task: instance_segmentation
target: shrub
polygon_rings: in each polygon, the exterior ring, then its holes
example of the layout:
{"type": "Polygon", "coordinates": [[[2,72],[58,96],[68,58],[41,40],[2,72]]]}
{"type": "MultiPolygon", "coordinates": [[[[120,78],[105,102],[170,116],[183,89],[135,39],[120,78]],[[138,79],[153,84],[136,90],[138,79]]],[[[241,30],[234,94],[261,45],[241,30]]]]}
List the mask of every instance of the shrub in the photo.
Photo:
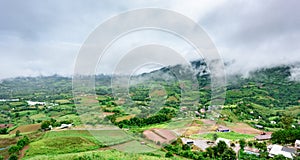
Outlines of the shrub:
{"type": "Polygon", "coordinates": [[[20,147],[16,145],[12,146],[8,149],[9,154],[14,154],[19,153],[20,147]]]}
{"type": "Polygon", "coordinates": [[[165,156],[165,157],[170,158],[168,157],[173,157],[174,156],[172,152],[171,153],[170,151],[166,153],[165,156]]]}
{"type": "Polygon", "coordinates": [[[8,160],[18,160],[18,156],[16,154],[12,154],[9,158],[8,160]]]}

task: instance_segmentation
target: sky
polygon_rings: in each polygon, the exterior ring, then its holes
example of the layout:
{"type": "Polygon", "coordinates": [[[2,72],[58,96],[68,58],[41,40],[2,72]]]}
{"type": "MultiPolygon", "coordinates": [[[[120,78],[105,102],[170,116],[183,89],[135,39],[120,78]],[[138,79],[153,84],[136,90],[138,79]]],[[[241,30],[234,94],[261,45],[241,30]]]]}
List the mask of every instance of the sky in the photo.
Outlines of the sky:
{"type": "MultiPolygon", "coordinates": [[[[213,1],[209,0],[194,0],[184,1],[174,0],[170,1],[124,0],[117,1],[101,0],[47,0],[43,1],[37,0],[29,0],[25,1],[17,0],[0,0],[0,79],[21,76],[28,76],[51,75],[56,74],[69,76],[73,74],[76,59],[81,47],[90,34],[101,24],[112,17],[130,10],[146,8],[159,8],[171,10],[186,16],[199,24],[209,36],[214,43],[224,61],[231,64],[225,72],[232,73],[245,73],[258,68],[300,62],[300,14],[299,9],[300,1],[294,0],[287,1],[277,0],[254,0],[250,1],[228,0],[213,1]]],[[[120,52],[124,52],[126,48],[155,42],[175,49],[184,56],[193,54],[188,45],[165,33],[156,33],[149,31],[128,35],[113,45],[98,67],[98,72],[109,73],[121,57],[120,52]]],[[[300,70],[294,68],[295,72],[300,70]]]]}

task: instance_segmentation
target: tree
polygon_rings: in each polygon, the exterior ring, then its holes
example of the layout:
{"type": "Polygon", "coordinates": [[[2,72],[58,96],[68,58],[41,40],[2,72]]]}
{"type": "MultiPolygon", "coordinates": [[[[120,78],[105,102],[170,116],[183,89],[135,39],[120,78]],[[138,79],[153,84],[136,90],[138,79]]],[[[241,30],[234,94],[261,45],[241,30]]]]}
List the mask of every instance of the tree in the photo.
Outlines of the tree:
{"type": "Polygon", "coordinates": [[[295,119],[290,115],[285,115],[281,118],[281,122],[283,123],[285,129],[287,129],[291,128],[291,124],[293,123],[293,119],[295,119]]]}
{"type": "Polygon", "coordinates": [[[218,138],[218,136],[215,132],[213,135],[213,139],[215,142],[218,138]]]}
{"type": "Polygon", "coordinates": [[[18,160],[18,156],[16,154],[12,154],[9,158],[8,160],[18,160]]]}
{"type": "Polygon", "coordinates": [[[16,137],[19,137],[21,132],[18,130],[17,130],[15,134],[16,137]]]}
{"type": "Polygon", "coordinates": [[[279,143],[283,144],[294,143],[297,138],[300,137],[300,130],[298,129],[286,129],[282,130],[279,130],[275,132],[272,133],[272,137],[271,139],[273,143],[279,143]]]}
{"type": "Polygon", "coordinates": [[[0,160],[4,160],[4,158],[1,154],[0,156],[0,160]]]}
{"type": "Polygon", "coordinates": [[[7,130],[9,129],[5,128],[1,128],[3,129],[0,129],[0,134],[7,134],[8,133],[7,130]]]}
{"type": "Polygon", "coordinates": [[[51,123],[50,121],[43,121],[41,125],[41,129],[45,129],[49,128],[49,127],[51,123]]]}
{"type": "Polygon", "coordinates": [[[27,145],[29,144],[29,138],[26,136],[25,136],[17,142],[17,147],[18,145],[21,149],[22,148],[27,145]]]}
{"type": "Polygon", "coordinates": [[[248,143],[249,148],[250,147],[254,146],[253,145],[253,144],[250,140],[248,143]]]}
{"type": "Polygon", "coordinates": [[[243,151],[246,144],[245,140],[244,139],[240,139],[239,142],[241,148],[243,151]]]}
{"type": "Polygon", "coordinates": [[[191,149],[189,145],[188,144],[184,144],[182,147],[183,150],[190,150],[191,149]]]}
{"type": "Polygon", "coordinates": [[[236,154],[232,148],[227,148],[223,154],[222,153],[222,157],[221,155],[222,160],[236,160],[236,154]]]}
{"type": "Polygon", "coordinates": [[[14,154],[19,152],[20,148],[19,146],[15,145],[13,146],[11,146],[8,150],[9,154],[14,154]]]}
{"type": "Polygon", "coordinates": [[[215,152],[214,154],[214,150],[210,147],[206,149],[206,152],[209,158],[214,158],[215,152]]]}
{"type": "Polygon", "coordinates": [[[166,158],[173,157],[174,156],[172,152],[170,151],[166,153],[165,156],[166,158]]]}
{"type": "Polygon", "coordinates": [[[223,141],[219,141],[219,142],[216,147],[218,153],[220,156],[223,152],[224,154],[224,152],[227,148],[227,144],[223,141]]]}

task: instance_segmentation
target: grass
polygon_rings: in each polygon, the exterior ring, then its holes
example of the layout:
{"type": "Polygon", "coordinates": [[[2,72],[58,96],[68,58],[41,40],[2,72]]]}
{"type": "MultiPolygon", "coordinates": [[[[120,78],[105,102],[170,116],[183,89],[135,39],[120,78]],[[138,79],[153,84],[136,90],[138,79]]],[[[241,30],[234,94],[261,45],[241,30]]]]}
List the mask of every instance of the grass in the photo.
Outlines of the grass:
{"type": "Polygon", "coordinates": [[[82,137],[89,140],[94,143],[99,144],[97,145],[101,145],[101,143],[94,138],[88,131],[84,130],[65,130],[63,131],[55,131],[47,132],[44,136],[43,138],[55,138],[64,137],[62,138],[67,137],[82,137]]]}
{"type": "Polygon", "coordinates": [[[62,104],[67,104],[72,103],[68,100],[66,99],[63,99],[59,100],[55,100],[55,103],[62,104]]]}
{"type": "Polygon", "coordinates": [[[276,113],[275,112],[275,111],[266,107],[253,103],[252,104],[253,108],[258,111],[263,115],[266,116],[272,114],[276,113]]]}
{"type": "Polygon", "coordinates": [[[65,130],[63,131],[51,131],[46,133],[40,140],[30,143],[30,147],[26,153],[25,158],[40,159],[60,159],[60,156],[56,156],[59,154],[65,154],[65,156],[61,156],[61,159],[72,159],[72,156],[78,155],[79,156],[78,152],[82,152],[91,151],[102,147],[103,144],[111,146],[112,148],[120,150],[126,152],[138,153],[143,152],[153,152],[158,149],[149,146],[140,144],[141,143],[132,139],[125,131],[121,130],[92,130],[88,131],[84,130],[65,130]],[[66,155],[66,153],[73,153],[71,157],[71,154],[66,155]],[[64,157],[67,156],[68,158],[64,157]]]}
{"type": "Polygon", "coordinates": [[[231,140],[247,139],[251,139],[254,138],[254,135],[248,134],[242,134],[234,132],[217,132],[213,133],[208,133],[204,134],[192,135],[191,138],[199,138],[213,140],[213,135],[216,134],[217,134],[219,138],[223,138],[231,140]]]}
{"type": "Polygon", "coordinates": [[[172,129],[178,129],[186,127],[186,125],[192,123],[192,120],[188,119],[185,119],[181,120],[177,120],[173,121],[173,119],[171,122],[167,122],[158,124],[146,125],[148,126],[140,127],[132,128],[131,131],[134,132],[143,132],[143,131],[155,128],[159,128],[172,129]]]}
{"type": "Polygon", "coordinates": [[[158,149],[154,148],[153,148],[146,145],[142,145],[140,142],[136,141],[132,141],[118,145],[114,146],[111,147],[113,148],[124,152],[133,153],[140,153],[153,152],[158,149]]]}
{"type": "Polygon", "coordinates": [[[228,118],[232,120],[232,122],[236,123],[237,121],[238,123],[238,117],[233,113],[229,110],[223,109],[221,112],[221,114],[228,116],[228,118]]]}
{"type": "Polygon", "coordinates": [[[288,107],[285,111],[285,113],[294,117],[298,117],[296,116],[300,114],[300,106],[294,106],[292,107],[288,107]]]}
{"type": "Polygon", "coordinates": [[[41,113],[37,114],[35,114],[31,116],[30,115],[30,119],[39,120],[43,120],[47,119],[47,116],[45,114],[41,113]]]}
{"type": "Polygon", "coordinates": [[[73,124],[78,125],[82,124],[81,123],[80,117],[74,114],[68,114],[70,115],[65,115],[57,118],[58,121],[71,120],[73,121],[73,124]]]}
{"type": "Polygon", "coordinates": [[[30,143],[30,147],[26,154],[26,157],[32,157],[38,155],[51,155],[67,153],[73,153],[87,151],[94,150],[99,148],[102,147],[102,143],[96,140],[88,131],[84,130],[67,130],[63,131],[54,131],[46,132],[46,133],[40,140],[30,143]]]}
{"type": "Polygon", "coordinates": [[[56,131],[48,132],[44,137],[44,138],[63,137],[82,137],[87,139],[99,145],[105,145],[109,146],[126,142],[131,140],[134,139],[125,132],[126,131],[120,130],[89,130],[91,131],[83,130],[64,130],[66,131],[62,131],[54,132],[56,131]]]}
{"type": "Polygon", "coordinates": [[[125,131],[121,130],[94,130],[96,131],[91,130],[90,132],[96,139],[97,140],[103,144],[109,146],[122,143],[129,141],[133,139],[133,137],[129,136],[125,131]]]}
{"type": "MultiPolygon", "coordinates": [[[[97,159],[101,160],[105,159],[110,160],[121,160],[119,159],[126,160],[167,160],[168,158],[159,157],[151,156],[140,154],[124,153],[119,151],[113,150],[107,150],[103,151],[92,151],[77,153],[68,154],[52,155],[41,155],[33,157],[26,157],[23,159],[32,160],[66,160],[66,159],[71,160],[75,160],[83,159],[81,160],[90,159],[97,159]]],[[[175,157],[177,158],[171,158],[175,160],[179,159],[180,158],[175,157]]]]}
{"type": "Polygon", "coordinates": [[[169,122],[166,128],[169,129],[177,129],[187,127],[185,126],[192,123],[192,120],[190,119],[184,119],[182,120],[178,120],[169,122]]]}
{"type": "Polygon", "coordinates": [[[30,146],[29,150],[27,150],[26,155],[26,157],[29,157],[37,155],[52,155],[66,153],[73,153],[92,150],[99,148],[99,145],[96,144],[83,137],[74,137],[70,136],[68,137],[62,137],[44,138],[41,140],[31,143],[30,146]]]}

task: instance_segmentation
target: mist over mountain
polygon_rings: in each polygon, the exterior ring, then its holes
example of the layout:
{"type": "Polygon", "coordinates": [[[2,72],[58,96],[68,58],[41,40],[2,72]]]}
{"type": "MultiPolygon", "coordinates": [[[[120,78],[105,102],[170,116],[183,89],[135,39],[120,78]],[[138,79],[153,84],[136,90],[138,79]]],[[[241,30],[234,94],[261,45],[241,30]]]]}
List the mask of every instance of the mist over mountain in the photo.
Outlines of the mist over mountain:
{"type": "MultiPolygon", "coordinates": [[[[6,79],[2,80],[0,84],[0,98],[15,98],[26,95],[28,99],[37,100],[46,98],[50,99],[59,99],[59,97],[69,95],[72,93],[72,77],[65,77],[57,75],[51,76],[27,77],[21,77],[6,79]]],[[[227,81],[227,90],[240,89],[246,84],[253,83],[259,87],[268,86],[267,88],[289,89],[299,94],[300,83],[299,78],[300,63],[295,63],[297,64],[274,66],[275,67],[263,68],[251,71],[246,77],[244,73],[235,74],[227,73],[226,79],[227,81]]],[[[180,80],[192,80],[193,82],[198,84],[199,89],[204,88],[209,88],[211,83],[210,71],[206,63],[202,60],[195,61],[192,61],[190,66],[183,65],[167,66],[151,72],[129,77],[129,82],[133,85],[149,81],[147,80],[162,81],[172,83],[180,80]]],[[[97,75],[95,80],[96,92],[104,92],[111,95],[112,79],[117,77],[114,75],[97,75]]],[[[300,97],[294,96],[293,101],[300,100],[300,97]]],[[[283,94],[278,92],[271,94],[278,95],[283,94]]],[[[284,94],[290,94],[292,92],[288,91],[284,94]]],[[[229,63],[224,66],[230,65],[229,63]]],[[[270,96],[269,94],[264,96],[270,96]]]]}

